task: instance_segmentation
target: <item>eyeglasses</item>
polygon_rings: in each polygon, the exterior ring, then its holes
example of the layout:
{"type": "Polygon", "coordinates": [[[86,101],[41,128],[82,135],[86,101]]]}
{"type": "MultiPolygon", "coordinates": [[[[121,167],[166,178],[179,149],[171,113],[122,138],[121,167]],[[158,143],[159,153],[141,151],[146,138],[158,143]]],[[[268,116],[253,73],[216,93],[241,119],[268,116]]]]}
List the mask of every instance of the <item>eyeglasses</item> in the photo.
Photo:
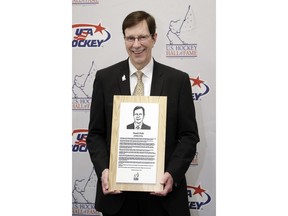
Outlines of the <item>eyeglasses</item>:
{"type": "Polygon", "coordinates": [[[144,42],[151,36],[153,35],[140,35],[138,36],[130,36],[124,37],[125,41],[130,43],[134,43],[136,39],[137,39],[139,43],[144,42]]]}

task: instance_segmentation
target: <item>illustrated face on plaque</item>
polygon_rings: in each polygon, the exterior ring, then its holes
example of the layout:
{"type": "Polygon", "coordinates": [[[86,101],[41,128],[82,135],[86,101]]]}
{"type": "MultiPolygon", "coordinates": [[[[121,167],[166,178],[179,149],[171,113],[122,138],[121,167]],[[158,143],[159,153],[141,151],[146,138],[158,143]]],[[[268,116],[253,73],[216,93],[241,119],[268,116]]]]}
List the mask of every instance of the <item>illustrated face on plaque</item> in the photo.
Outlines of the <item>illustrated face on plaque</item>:
{"type": "Polygon", "coordinates": [[[141,109],[136,109],[134,112],[134,120],[136,124],[141,124],[143,122],[144,116],[143,109],[139,108],[141,109]]]}

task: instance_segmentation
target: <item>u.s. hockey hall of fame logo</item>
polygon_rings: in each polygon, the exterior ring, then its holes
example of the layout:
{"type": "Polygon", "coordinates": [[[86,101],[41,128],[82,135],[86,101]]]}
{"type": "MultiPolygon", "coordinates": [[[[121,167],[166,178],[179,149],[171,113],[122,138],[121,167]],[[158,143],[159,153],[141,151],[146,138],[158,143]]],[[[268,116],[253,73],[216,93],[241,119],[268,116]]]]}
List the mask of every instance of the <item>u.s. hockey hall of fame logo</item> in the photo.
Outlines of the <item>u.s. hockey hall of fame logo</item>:
{"type": "Polygon", "coordinates": [[[72,198],[72,215],[77,216],[81,215],[85,215],[102,216],[102,214],[96,210],[94,206],[95,200],[96,190],[96,186],[97,178],[96,173],[94,169],[92,169],[92,171],[89,176],[78,176],[73,183],[72,198]]]}
{"type": "Polygon", "coordinates": [[[92,61],[91,65],[89,68],[85,73],[85,71],[79,74],[74,75],[73,79],[72,90],[72,110],[90,110],[92,94],[93,84],[97,70],[94,61],[92,61]]]}
{"type": "Polygon", "coordinates": [[[183,12],[183,17],[179,17],[179,19],[175,20],[171,20],[169,24],[169,29],[166,35],[169,42],[169,44],[166,44],[166,57],[197,57],[197,43],[192,42],[193,38],[192,37],[193,31],[196,27],[195,26],[195,17],[192,9],[190,5],[189,4],[188,9],[184,14],[183,12]]]}

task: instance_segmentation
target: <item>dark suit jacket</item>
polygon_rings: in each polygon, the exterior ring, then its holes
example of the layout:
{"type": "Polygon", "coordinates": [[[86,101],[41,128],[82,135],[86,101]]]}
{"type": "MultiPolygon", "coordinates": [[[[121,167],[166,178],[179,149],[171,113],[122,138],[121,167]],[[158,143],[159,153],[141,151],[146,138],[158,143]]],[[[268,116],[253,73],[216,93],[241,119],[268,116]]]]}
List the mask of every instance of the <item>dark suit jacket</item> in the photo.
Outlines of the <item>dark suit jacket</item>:
{"type": "MultiPolygon", "coordinates": [[[[151,127],[143,123],[142,124],[141,129],[146,129],[147,130],[151,129],[151,127]]],[[[127,125],[127,129],[136,129],[134,127],[134,123],[130,123],[132,124],[127,125]]]]}
{"type": "MultiPolygon", "coordinates": [[[[162,198],[163,205],[172,216],[186,216],[190,215],[188,206],[187,189],[185,174],[196,152],[196,145],[199,141],[194,105],[192,98],[191,86],[188,74],[182,72],[154,61],[153,73],[150,96],[167,96],[166,144],[165,153],[165,170],[171,174],[174,180],[174,184],[173,191],[166,196],[162,198]]],[[[119,210],[123,203],[126,193],[114,195],[104,195],[101,186],[101,178],[102,172],[105,168],[109,168],[109,160],[111,136],[113,97],[115,95],[130,95],[129,66],[127,59],[114,65],[98,71],[94,82],[88,135],[86,140],[90,156],[98,178],[95,208],[99,211],[109,214],[114,214],[119,210]],[[121,80],[124,75],[126,80],[121,80]]]]}

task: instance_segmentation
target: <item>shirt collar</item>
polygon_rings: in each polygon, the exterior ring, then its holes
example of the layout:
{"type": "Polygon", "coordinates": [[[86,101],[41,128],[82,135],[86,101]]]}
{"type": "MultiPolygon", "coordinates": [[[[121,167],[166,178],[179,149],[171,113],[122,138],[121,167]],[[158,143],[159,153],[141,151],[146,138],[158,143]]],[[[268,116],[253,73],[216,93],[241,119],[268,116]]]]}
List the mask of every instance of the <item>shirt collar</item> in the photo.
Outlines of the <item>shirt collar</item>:
{"type": "Polygon", "coordinates": [[[134,123],[134,127],[135,129],[138,125],[140,129],[142,128],[142,124],[144,123],[136,124],[138,123],[134,123]]]}
{"type": "MultiPolygon", "coordinates": [[[[152,75],[154,63],[153,59],[151,58],[150,62],[142,69],[141,70],[145,76],[146,76],[151,79],[152,79],[152,75]]],[[[129,65],[130,73],[130,77],[137,71],[138,71],[132,63],[129,57],[129,65]]]]}

